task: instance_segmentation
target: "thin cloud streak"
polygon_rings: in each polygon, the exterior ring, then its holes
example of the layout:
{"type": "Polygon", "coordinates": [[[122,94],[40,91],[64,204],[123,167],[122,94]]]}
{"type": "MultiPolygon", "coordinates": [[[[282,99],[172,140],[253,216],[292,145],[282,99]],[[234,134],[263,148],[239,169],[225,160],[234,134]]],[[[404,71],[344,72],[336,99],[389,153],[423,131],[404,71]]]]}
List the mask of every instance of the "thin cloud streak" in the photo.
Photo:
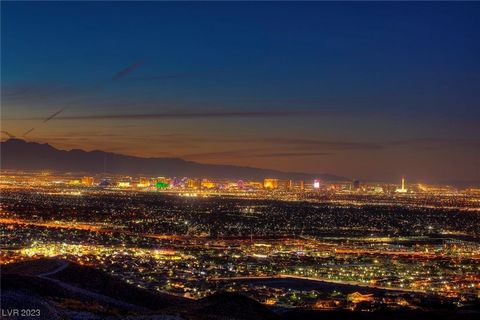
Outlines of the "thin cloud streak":
{"type": "Polygon", "coordinates": [[[255,153],[261,149],[251,149],[247,150],[225,151],[188,154],[182,155],[179,157],[186,158],[196,158],[194,159],[203,158],[252,158],[256,158],[279,157],[294,157],[317,156],[324,156],[331,155],[331,153],[321,152],[283,152],[261,153],[255,153]]]}
{"type": "Polygon", "coordinates": [[[125,77],[143,65],[143,61],[139,61],[139,62],[134,63],[123,69],[116,74],[112,77],[112,80],[118,80],[125,77]]]}
{"type": "Polygon", "coordinates": [[[70,87],[68,87],[56,84],[40,84],[22,83],[24,84],[6,85],[2,85],[2,101],[4,98],[6,102],[15,101],[30,101],[47,100],[68,98],[78,93],[78,92],[70,87]]]}
{"type": "Polygon", "coordinates": [[[315,140],[311,139],[297,139],[272,138],[268,139],[259,139],[269,143],[300,146],[319,147],[329,149],[347,149],[370,150],[380,150],[385,148],[380,144],[359,142],[341,141],[315,140]]]}
{"type": "Polygon", "coordinates": [[[7,131],[3,130],[2,129],[1,133],[6,135],[10,138],[15,138],[15,135],[14,135],[7,131]]]}
{"type": "Polygon", "coordinates": [[[451,138],[414,138],[410,139],[391,141],[386,143],[387,145],[394,146],[435,146],[442,145],[461,146],[465,146],[480,147],[480,139],[473,139],[451,138]]]}
{"type": "Polygon", "coordinates": [[[32,128],[30,129],[23,134],[22,136],[25,137],[26,136],[34,130],[34,128],[32,128]]]}
{"type": "Polygon", "coordinates": [[[325,156],[330,155],[333,153],[319,152],[299,152],[297,153],[274,153],[256,154],[251,156],[254,157],[296,157],[315,156],[325,156]]]}
{"type": "Polygon", "coordinates": [[[199,153],[189,154],[179,155],[179,157],[187,159],[206,158],[230,157],[234,158],[243,157],[250,151],[244,150],[238,150],[236,151],[227,151],[211,152],[199,153]]]}
{"type": "Polygon", "coordinates": [[[163,119],[170,119],[175,118],[179,119],[204,118],[227,118],[250,117],[280,117],[299,116],[320,114],[316,111],[236,111],[232,112],[184,112],[162,113],[136,114],[102,114],[56,117],[57,120],[126,120],[140,120],[163,119]]]}
{"type": "Polygon", "coordinates": [[[47,122],[54,118],[65,110],[67,108],[63,108],[58,111],[54,113],[45,119],[44,119],[43,123],[47,122]]]}
{"type": "Polygon", "coordinates": [[[178,73],[172,73],[157,75],[145,76],[129,77],[129,80],[142,81],[149,81],[160,80],[175,79],[196,78],[200,78],[208,76],[215,74],[214,72],[180,72],[178,73]]]}

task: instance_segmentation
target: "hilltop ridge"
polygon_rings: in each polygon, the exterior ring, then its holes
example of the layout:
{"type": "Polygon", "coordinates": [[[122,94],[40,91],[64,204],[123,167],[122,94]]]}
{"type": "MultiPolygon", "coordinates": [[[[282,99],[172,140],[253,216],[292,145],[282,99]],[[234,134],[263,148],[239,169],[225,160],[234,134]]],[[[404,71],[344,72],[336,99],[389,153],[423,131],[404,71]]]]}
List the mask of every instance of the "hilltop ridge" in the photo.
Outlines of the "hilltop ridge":
{"type": "Polygon", "coordinates": [[[348,179],[330,174],[314,174],[294,172],[284,172],[276,170],[228,165],[205,164],[186,160],[179,158],[145,158],[114,153],[97,150],[93,151],[86,151],[78,149],[66,150],[60,150],[46,143],[29,142],[20,139],[12,138],[1,142],[1,169],[24,170],[50,170],[62,172],[82,172],[94,174],[104,172],[115,174],[141,174],[159,176],[179,176],[198,177],[252,179],[260,180],[265,178],[294,179],[305,180],[317,178],[329,181],[343,181],[348,179]]]}

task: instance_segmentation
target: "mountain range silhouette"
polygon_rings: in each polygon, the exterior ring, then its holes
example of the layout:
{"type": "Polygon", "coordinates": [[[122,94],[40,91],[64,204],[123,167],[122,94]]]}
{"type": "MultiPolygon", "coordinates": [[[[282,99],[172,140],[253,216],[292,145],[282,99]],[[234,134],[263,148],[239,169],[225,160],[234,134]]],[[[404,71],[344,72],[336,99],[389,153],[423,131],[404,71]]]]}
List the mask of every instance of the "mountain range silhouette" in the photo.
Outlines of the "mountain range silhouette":
{"type": "Polygon", "coordinates": [[[132,175],[141,174],[153,176],[176,176],[220,178],[231,179],[250,179],[261,180],[265,178],[291,179],[300,180],[322,179],[328,181],[344,181],[346,178],[324,173],[318,174],[313,174],[297,172],[284,172],[276,170],[229,165],[205,164],[186,160],[179,158],[145,158],[114,153],[97,150],[93,151],[85,151],[80,149],[60,150],[46,143],[29,142],[20,139],[12,138],[1,142],[1,169],[36,171],[41,170],[50,170],[60,172],[72,172],[96,174],[104,172],[110,174],[125,174],[132,175]]]}

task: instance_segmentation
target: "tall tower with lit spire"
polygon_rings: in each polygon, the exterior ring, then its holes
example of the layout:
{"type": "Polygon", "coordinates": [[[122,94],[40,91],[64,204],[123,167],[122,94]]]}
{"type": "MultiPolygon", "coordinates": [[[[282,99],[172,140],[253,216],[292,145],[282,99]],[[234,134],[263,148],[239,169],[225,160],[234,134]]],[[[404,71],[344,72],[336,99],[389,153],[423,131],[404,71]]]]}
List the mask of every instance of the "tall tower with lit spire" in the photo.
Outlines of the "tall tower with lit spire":
{"type": "Polygon", "coordinates": [[[407,189],[405,187],[405,177],[402,177],[401,184],[401,188],[397,189],[396,190],[397,193],[406,193],[407,191],[407,189]]]}

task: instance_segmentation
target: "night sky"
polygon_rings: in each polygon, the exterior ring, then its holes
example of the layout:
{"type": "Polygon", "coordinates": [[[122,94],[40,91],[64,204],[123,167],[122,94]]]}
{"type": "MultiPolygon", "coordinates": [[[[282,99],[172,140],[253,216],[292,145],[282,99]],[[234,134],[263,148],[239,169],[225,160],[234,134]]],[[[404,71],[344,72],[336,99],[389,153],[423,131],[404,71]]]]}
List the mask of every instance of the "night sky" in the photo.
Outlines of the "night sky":
{"type": "Polygon", "coordinates": [[[46,142],[63,149],[96,149],[148,157],[174,156],[205,163],[234,164],[301,172],[328,173],[365,180],[398,181],[403,175],[410,181],[436,182],[453,181],[480,181],[480,3],[342,3],[118,3],[109,2],[53,3],[1,2],[2,130],[26,140],[46,142]]]}

